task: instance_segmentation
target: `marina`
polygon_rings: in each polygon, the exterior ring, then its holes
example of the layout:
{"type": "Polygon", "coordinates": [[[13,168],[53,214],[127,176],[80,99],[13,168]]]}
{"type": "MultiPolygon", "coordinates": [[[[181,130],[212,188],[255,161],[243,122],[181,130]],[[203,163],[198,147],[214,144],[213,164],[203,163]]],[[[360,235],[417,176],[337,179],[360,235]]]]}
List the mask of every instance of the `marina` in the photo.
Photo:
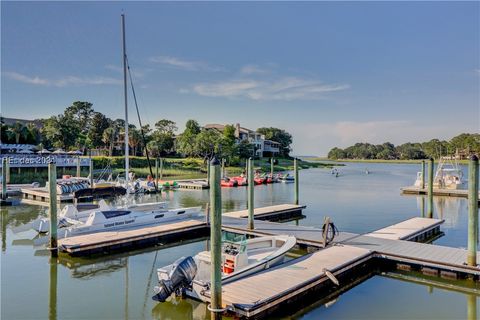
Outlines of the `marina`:
{"type": "Polygon", "coordinates": [[[54,3],[2,1],[2,104],[0,148],[0,319],[135,319],[188,320],[259,319],[480,320],[480,134],[478,130],[478,42],[479,3],[341,3],[319,2],[296,5],[286,2],[259,3],[157,2],[54,3]]]}
{"type": "MultiPolygon", "coordinates": [[[[303,220],[299,220],[298,227],[294,222],[286,223],[279,223],[255,219],[255,230],[248,230],[246,216],[249,212],[241,209],[226,212],[223,217],[223,230],[240,234],[250,234],[257,237],[279,234],[293,234],[297,239],[297,245],[308,254],[281,265],[246,278],[223,285],[225,306],[235,304],[235,313],[239,316],[267,317],[274,314],[283,314],[287,310],[281,306],[289,306],[289,300],[300,308],[307,305],[313,296],[327,298],[349,291],[383,272],[384,265],[387,270],[393,270],[433,274],[439,279],[452,279],[453,274],[457,280],[470,276],[479,277],[474,269],[469,269],[462,264],[467,250],[414,242],[436,240],[441,233],[439,229],[444,219],[410,218],[396,218],[398,222],[394,224],[382,223],[373,232],[365,229],[361,232],[346,232],[340,215],[333,213],[332,218],[341,230],[332,243],[323,250],[322,229],[301,222],[315,216],[321,208],[308,201],[313,208],[293,205],[278,204],[271,206],[259,203],[255,209],[256,219],[267,213],[282,212],[278,209],[289,209],[301,208],[303,220]],[[268,282],[270,286],[261,286],[262,290],[258,290],[258,297],[262,302],[254,303],[241,293],[253,280],[268,282]],[[341,286],[336,286],[323,271],[325,267],[339,282],[341,286]],[[316,264],[323,268],[314,268],[310,273],[302,272],[316,264]],[[280,282],[275,280],[277,276],[287,280],[280,282]],[[304,286],[309,281],[312,286],[304,286]],[[245,306],[236,304],[244,302],[245,306]],[[300,287],[294,284],[303,283],[300,287]],[[307,301],[306,305],[300,302],[307,301]]],[[[209,232],[204,218],[162,227],[152,227],[147,235],[146,229],[142,232],[101,234],[63,239],[77,242],[65,243],[59,238],[59,247],[65,246],[65,253],[61,253],[59,259],[65,260],[67,254],[75,260],[77,255],[84,256],[82,264],[101,257],[103,262],[97,266],[91,264],[87,272],[100,271],[104,263],[113,266],[117,265],[118,257],[133,257],[140,251],[146,254],[165,251],[192,245],[197,248],[196,241],[203,241],[209,232]],[[96,253],[91,257],[82,253],[91,244],[90,253],[96,253]],[[137,241],[134,246],[130,245],[135,236],[137,241]],[[167,229],[174,232],[169,234],[167,229]]],[[[256,190],[256,196],[266,200],[271,189],[279,192],[294,185],[273,184],[256,190]]],[[[192,196],[201,197],[202,193],[172,192],[163,195],[183,198],[192,196]]],[[[155,308],[155,314],[161,315],[164,308],[169,308],[168,301],[155,308]]],[[[71,268],[83,270],[77,262],[71,262],[71,268]]],[[[226,197],[231,193],[231,189],[222,190],[226,197]]],[[[240,195],[244,189],[233,189],[240,195]]],[[[173,261],[176,254],[164,261],[173,261]]],[[[465,201],[461,197],[450,201],[465,201]]],[[[157,261],[155,267],[161,267],[162,263],[157,261]]],[[[154,280],[148,289],[151,293],[154,280]]],[[[308,172],[302,172],[301,178],[308,172]]],[[[413,198],[404,198],[406,202],[413,198]]],[[[330,197],[327,192],[324,197],[330,197]]],[[[155,199],[159,196],[149,196],[155,199]]],[[[327,171],[324,177],[328,177],[327,171]]],[[[304,197],[308,197],[307,191],[304,197]]],[[[275,220],[275,214],[271,218],[275,220]]]]}

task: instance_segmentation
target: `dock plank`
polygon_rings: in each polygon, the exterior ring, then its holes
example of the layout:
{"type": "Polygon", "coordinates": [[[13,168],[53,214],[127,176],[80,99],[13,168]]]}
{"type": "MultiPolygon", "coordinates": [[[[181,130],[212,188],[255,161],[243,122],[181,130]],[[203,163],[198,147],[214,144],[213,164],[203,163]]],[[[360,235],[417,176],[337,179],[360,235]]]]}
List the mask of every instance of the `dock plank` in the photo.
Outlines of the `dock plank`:
{"type": "Polygon", "coordinates": [[[323,278],[327,279],[323,271],[324,267],[334,273],[346,266],[351,266],[354,262],[371,255],[369,250],[348,246],[334,246],[291,261],[279,266],[234,282],[226,284],[222,287],[223,302],[223,306],[241,305],[243,309],[251,309],[258,305],[268,301],[269,305],[281,303],[281,297],[286,295],[292,291],[306,289],[307,284],[323,278]]]}
{"type": "MultiPolygon", "coordinates": [[[[275,214],[282,213],[280,212],[297,211],[302,210],[307,207],[303,205],[285,204],[277,205],[257,208],[254,209],[254,216],[256,217],[275,214]]],[[[239,210],[241,211],[228,212],[223,214],[223,216],[231,217],[236,218],[248,218],[248,210],[239,210]]]]}

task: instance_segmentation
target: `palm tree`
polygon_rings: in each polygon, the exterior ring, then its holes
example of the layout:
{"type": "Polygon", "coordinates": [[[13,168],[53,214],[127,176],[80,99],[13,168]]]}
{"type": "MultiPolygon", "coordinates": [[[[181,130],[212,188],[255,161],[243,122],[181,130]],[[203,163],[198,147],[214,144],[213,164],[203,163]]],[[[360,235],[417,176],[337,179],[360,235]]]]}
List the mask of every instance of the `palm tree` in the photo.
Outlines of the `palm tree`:
{"type": "Polygon", "coordinates": [[[104,130],[102,137],[102,141],[107,145],[108,143],[109,147],[109,156],[112,156],[113,154],[113,147],[116,140],[118,136],[118,132],[116,127],[115,126],[111,126],[104,130]]]}
{"type": "Polygon", "coordinates": [[[129,131],[129,139],[128,143],[129,145],[133,150],[133,155],[136,156],[137,154],[137,148],[142,141],[142,138],[140,133],[139,130],[132,128],[130,128],[129,131]]]}
{"type": "Polygon", "coordinates": [[[27,135],[33,140],[31,140],[33,144],[35,144],[39,142],[39,131],[37,127],[34,122],[30,122],[26,125],[27,135]]]}
{"type": "Polygon", "coordinates": [[[10,136],[15,138],[16,145],[17,144],[19,144],[20,140],[20,138],[22,138],[26,139],[28,133],[25,127],[21,123],[17,121],[15,124],[8,128],[8,132],[10,135],[10,136]]]}

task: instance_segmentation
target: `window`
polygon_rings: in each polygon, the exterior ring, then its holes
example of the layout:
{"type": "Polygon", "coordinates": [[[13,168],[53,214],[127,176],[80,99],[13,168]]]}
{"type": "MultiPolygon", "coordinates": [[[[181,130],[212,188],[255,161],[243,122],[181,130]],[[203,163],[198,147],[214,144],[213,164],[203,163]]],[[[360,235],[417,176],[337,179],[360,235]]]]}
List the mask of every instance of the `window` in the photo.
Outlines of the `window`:
{"type": "Polygon", "coordinates": [[[177,215],[183,214],[186,212],[184,211],[181,211],[177,212],[177,215]]]}
{"type": "Polygon", "coordinates": [[[122,216],[130,214],[130,211],[114,210],[112,211],[101,211],[103,215],[104,215],[106,219],[110,219],[116,217],[122,216]]]}
{"type": "Polygon", "coordinates": [[[155,215],[154,219],[155,217],[155,219],[164,217],[164,214],[157,214],[159,215],[155,215]]]}

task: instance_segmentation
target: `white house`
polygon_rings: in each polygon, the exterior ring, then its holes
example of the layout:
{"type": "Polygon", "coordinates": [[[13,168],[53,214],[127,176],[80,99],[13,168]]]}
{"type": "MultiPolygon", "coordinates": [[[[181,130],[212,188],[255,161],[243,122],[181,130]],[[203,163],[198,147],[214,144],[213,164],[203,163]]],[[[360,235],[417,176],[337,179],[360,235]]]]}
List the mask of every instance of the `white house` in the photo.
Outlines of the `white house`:
{"type": "MultiPolygon", "coordinates": [[[[252,130],[243,127],[242,128],[238,122],[235,126],[235,136],[237,140],[237,143],[246,140],[255,146],[256,156],[261,157],[267,157],[274,156],[278,154],[280,150],[280,144],[277,142],[265,139],[264,135],[252,130]]],[[[223,132],[225,125],[219,124],[208,124],[203,127],[210,129],[215,129],[221,132],[223,132]]]]}

